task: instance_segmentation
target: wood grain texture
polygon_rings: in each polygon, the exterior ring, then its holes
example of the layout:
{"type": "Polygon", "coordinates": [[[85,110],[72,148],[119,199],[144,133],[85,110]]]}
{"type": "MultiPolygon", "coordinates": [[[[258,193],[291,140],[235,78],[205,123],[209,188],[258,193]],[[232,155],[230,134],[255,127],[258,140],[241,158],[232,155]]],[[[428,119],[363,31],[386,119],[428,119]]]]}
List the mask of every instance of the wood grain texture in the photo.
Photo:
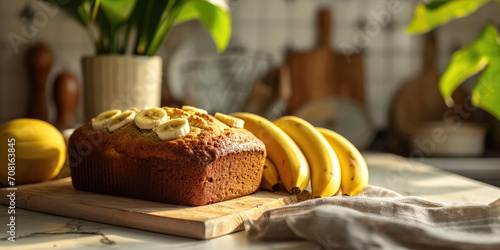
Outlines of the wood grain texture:
{"type": "MultiPolygon", "coordinates": [[[[16,207],[59,215],[71,217],[138,229],[199,239],[209,239],[235,232],[243,229],[243,221],[249,219],[257,219],[265,210],[298,202],[309,198],[310,194],[306,192],[294,196],[283,192],[275,193],[264,191],[259,191],[250,195],[205,206],[192,207],[160,203],[75,190],[71,183],[71,177],[48,182],[19,186],[16,191],[16,207]]],[[[0,191],[0,203],[6,205],[10,202],[6,196],[10,191],[3,187],[0,191]]]]}
{"type": "MultiPolygon", "coordinates": [[[[402,85],[395,95],[390,105],[389,112],[389,127],[388,150],[394,153],[407,156],[410,152],[410,142],[411,134],[426,123],[433,122],[441,122],[446,121],[450,118],[454,119],[455,115],[446,115],[453,110],[447,107],[439,90],[440,75],[437,65],[438,44],[434,32],[430,32],[424,36],[422,57],[423,67],[422,74],[402,85]]],[[[470,94],[461,86],[452,95],[455,104],[460,106],[465,105],[472,107],[469,101],[470,94]]],[[[466,116],[460,116],[460,121],[471,121],[473,118],[471,113],[466,116]]]]}
{"type": "Polygon", "coordinates": [[[48,121],[48,108],[46,94],[47,82],[53,63],[53,54],[51,49],[49,46],[42,43],[38,43],[29,49],[27,55],[27,64],[29,72],[30,82],[30,102],[28,108],[28,117],[48,121]]]}
{"type": "Polygon", "coordinates": [[[288,112],[292,113],[296,111],[308,101],[318,98],[332,96],[338,96],[351,99],[360,103],[364,108],[366,103],[365,97],[363,55],[359,53],[355,53],[345,54],[349,51],[334,51],[330,46],[333,32],[332,13],[329,8],[319,10],[317,20],[317,46],[309,51],[288,51],[286,62],[289,65],[291,73],[291,86],[292,92],[288,107],[288,112]]]}
{"type": "Polygon", "coordinates": [[[66,71],[62,71],[57,77],[54,83],[53,90],[53,96],[57,111],[57,118],[54,126],[60,130],[77,127],[75,126],[77,119],[77,111],[80,94],[80,85],[76,76],[70,72],[66,71]]]}

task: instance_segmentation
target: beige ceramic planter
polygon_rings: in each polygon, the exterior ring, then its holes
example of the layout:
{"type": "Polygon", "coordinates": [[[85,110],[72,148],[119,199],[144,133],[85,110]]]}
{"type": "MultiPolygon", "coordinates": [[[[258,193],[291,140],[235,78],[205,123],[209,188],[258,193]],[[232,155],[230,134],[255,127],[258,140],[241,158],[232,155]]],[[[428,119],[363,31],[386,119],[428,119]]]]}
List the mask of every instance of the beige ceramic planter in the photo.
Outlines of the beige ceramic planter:
{"type": "Polygon", "coordinates": [[[155,107],[160,106],[161,100],[161,87],[162,61],[161,57],[157,56],[148,57],[143,56],[103,55],[82,58],[84,84],[85,110],[87,121],[101,112],[110,109],[119,109],[123,110],[133,107],[141,108],[146,107],[155,107]]]}

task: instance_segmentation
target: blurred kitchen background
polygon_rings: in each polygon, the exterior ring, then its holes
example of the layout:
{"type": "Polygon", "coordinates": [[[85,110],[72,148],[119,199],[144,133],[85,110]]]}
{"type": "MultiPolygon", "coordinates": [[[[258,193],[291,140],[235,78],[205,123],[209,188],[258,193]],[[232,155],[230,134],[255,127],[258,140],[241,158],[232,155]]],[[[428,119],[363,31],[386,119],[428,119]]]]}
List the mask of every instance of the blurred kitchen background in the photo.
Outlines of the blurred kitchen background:
{"type": "MultiPolygon", "coordinates": [[[[240,110],[255,112],[272,119],[285,114],[293,114],[306,118],[314,124],[332,128],[345,136],[362,150],[393,152],[489,183],[500,186],[500,123],[482,110],[471,108],[467,97],[474,79],[458,94],[466,113],[455,110],[448,111],[437,92],[437,79],[446,67],[453,52],[475,40],[488,21],[500,28],[500,10],[495,3],[489,3],[467,18],[455,20],[428,35],[411,36],[404,33],[418,1],[404,0],[229,0],[232,18],[232,36],[228,50],[218,56],[209,34],[197,20],[175,26],[157,54],[163,58],[163,104],[171,106],[187,104],[207,109],[212,114],[217,111],[228,113],[240,110]],[[446,133],[446,141],[429,143],[436,128],[446,133]],[[424,97],[428,97],[423,105],[415,105],[424,97]]],[[[53,61],[47,81],[47,98],[50,122],[55,122],[57,114],[53,88],[57,76],[63,71],[72,73],[82,83],[81,56],[94,54],[93,46],[86,31],[64,13],[36,0],[0,1],[0,123],[26,116],[30,107],[31,88],[26,57],[29,47],[41,41],[53,52],[53,61]],[[38,12],[48,13],[44,19],[38,12]],[[25,38],[16,41],[16,34],[25,38]]],[[[81,96],[76,114],[80,123],[85,122],[81,96]]]]}

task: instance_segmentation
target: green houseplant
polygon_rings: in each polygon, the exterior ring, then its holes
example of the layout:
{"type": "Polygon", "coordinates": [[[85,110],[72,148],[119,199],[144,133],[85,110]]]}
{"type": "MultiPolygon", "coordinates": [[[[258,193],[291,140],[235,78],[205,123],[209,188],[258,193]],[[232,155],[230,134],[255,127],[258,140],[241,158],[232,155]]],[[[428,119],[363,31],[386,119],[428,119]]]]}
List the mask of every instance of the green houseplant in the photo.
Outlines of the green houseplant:
{"type": "MultiPolygon", "coordinates": [[[[477,106],[485,110],[500,120],[500,43],[498,31],[492,24],[487,24],[478,39],[471,44],[459,50],[454,53],[446,70],[441,77],[439,85],[440,91],[448,106],[453,106],[453,101],[451,96],[456,88],[466,80],[482,71],[481,75],[473,90],[472,97],[472,103],[477,106]]],[[[487,3],[494,1],[500,5],[500,0],[435,0],[430,2],[418,4],[414,12],[414,16],[407,28],[407,32],[411,34],[420,34],[425,33],[449,22],[457,18],[461,18],[469,15],[487,3]]]]}
{"type": "Polygon", "coordinates": [[[190,20],[197,19],[201,21],[210,33],[219,51],[223,51],[228,43],[231,31],[231,20],[227,4],[224,0],[74,0],[43,0],[59,7],[76,20],[88,33],[94,44],[96,55],[83,57],[82,62],[83,68],[86,116],[90,118],[105,110],[114,108],[125,109],[132,107],[159,106],[161,98],[161,85],[162,63],[161,57],[155,55],[165,37],[174,25],[190,20]]]}

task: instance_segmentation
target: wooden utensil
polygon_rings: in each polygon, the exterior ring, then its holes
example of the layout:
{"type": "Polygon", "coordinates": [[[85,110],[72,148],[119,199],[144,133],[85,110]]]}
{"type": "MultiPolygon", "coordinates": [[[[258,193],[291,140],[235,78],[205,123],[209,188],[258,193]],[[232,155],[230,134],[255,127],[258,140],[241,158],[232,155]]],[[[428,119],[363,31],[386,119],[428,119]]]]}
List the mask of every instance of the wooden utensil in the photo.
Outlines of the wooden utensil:
{"type": "Polygon", "coordinates": [[[344,54],[337,52],[335,54],[335,70],[334,95],[339,96],[357,101],[363,108],[366,108],[366,98],[364,80],[364,72],[363,55],[360,53],[344,54]]]}
{"type": "MultiPolygon", "coordinates": [[[[423,124],[427,122],[442,121],[445,117],[445,113],[448,109],[439,91],[439,81],[440,75],[437,69],[437,44],[434,32],[430,32],[424,36],[424,47],[422,56],[423,60],[423,71],[421,75],[403,85],[395,96],[390,106],[389,117],[389,131],[388,146],[390,151],[400,154],[407,154],[409,150],[409,142],[410,134],[423,124]]],[[[456,104],[462,105],[467,94],[463,88],[458,88],[452,96],[456,104]]]]}
{"type": "MultiPolygon", "coordinates": [[[[193,207],[154,202],[94,193],[75,190],[71,183],[71,177],[47,182],[18,186],[16,192],[16,207],[60,215],[150,231],[200,239],[208,239],[243,230],[243,221],[249,219],[257,219],[266,210],[290,204],[308,199],[310,195],[306,190],[297,196],[282,192],[277,193],[265,191],[259,191],[253,194],[209,205],[193,207]]],[[[0,204],[8,205],[10,201],[7,195],[12,191],[2,187],[0,191],[0,204]]]]}
{"type": "Polygon", "coordinates": [[[58,75],[55,81],[53,91],[54,100],[56,105],[57,113],[57,119],[55,125],[59,130],[70,128],[74,128],[76,122],[78,101],[80,94],[80,90],[79,83],[76,77],[70,72],[64,71],[58,75]]]}
{"type": "Polygon", "coordinates": [[[361,54],[356,54],[346,55],[334,52],[330,46],[332,15],[330,10],[326,9],[321,9],[318,15],[317,31],[318,35],[318,44],[316,48],[311,51],[304,52],[296,51],[289,51],[287,57],[287,62],[291,70],[292,94],[288,108],[288,112],[292,113],[299,107],[309,100],[320,97],[333,96],[340,96],[356,100],[362,105],[365,105],[364,83],[363,70],[363,60],[361,54]]]}
{"type": "Polygon", "coordinates": [[[46,88],[48,76],[52,67],[53,57],[51,49],[47,46],[41,43],[38,43],[29,49],[27,56],[27,62],[31,86],[30,101],[28,108],[28,117],[48,121],[48,111],[46,95],[46,88]]]}

